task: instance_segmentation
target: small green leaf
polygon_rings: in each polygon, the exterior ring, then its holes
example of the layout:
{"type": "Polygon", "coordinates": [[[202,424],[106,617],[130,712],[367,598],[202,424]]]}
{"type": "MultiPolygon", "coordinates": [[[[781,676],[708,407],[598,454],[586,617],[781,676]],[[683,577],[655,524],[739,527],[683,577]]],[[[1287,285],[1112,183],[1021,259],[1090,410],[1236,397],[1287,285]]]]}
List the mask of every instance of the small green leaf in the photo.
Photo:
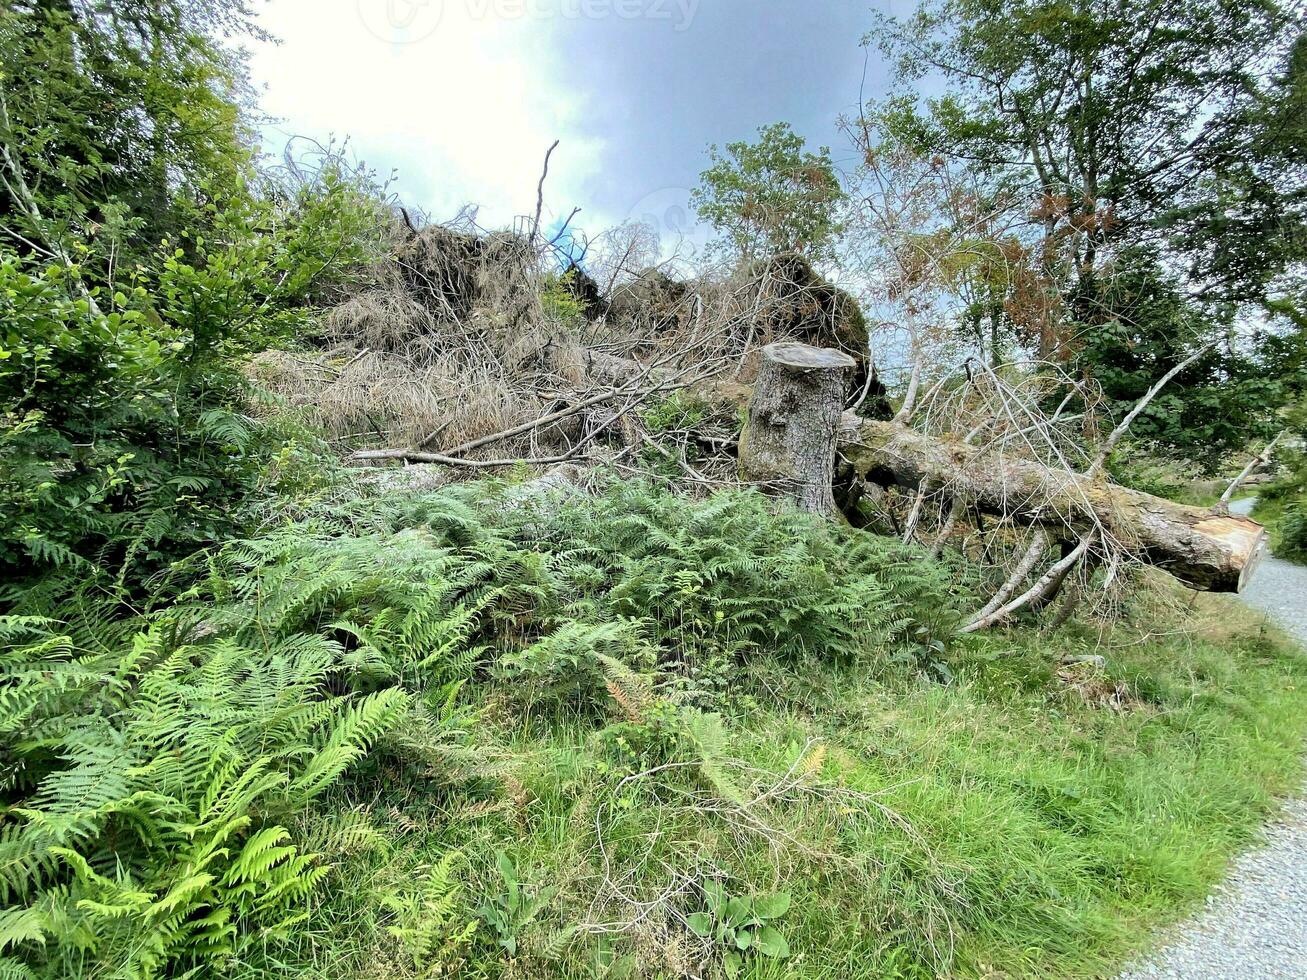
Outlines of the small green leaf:
{"type": "Polygon", "coordinates": [[[505,882],[515,882],[517,877],[515,866],[504,850],[496,852],[496,867],[505,882]]]}
{"type": "Polygon", "coordinates": [[[725,891],[723,886],[719,881],[711,880],[704,883],[703,889],[708,905],[709,910],[715,916],[721,916],[725,901],[725,891]]]}
{"type": "Polygon", "coordinates": [[[791,896],[787,893],[777,893],[769,895],[755,896],[753,906],[753,912],[756,917],[764,920],[778,918],[786,914],[791,904],[791,896]]]}
{"type": "Polygon", "coordinates": [[[728,900],[723,917],[734,926],[746,923],[752,918],[752,901],[747,897],[739,896],[728,900]]]}
{"type": "Polygon", "coordinates": [[[713,922],[712,918],[707,912],[697,912],[688,916],[686,921],[689,928],[694,934],[702,938],[706,938],[711,935],[713,922]]]}
{"type": "Polygon", "coordinates": [[[784,958],[789,956],[790,952],[787,942],[782,934],[772,926],[764,926],[755,937],[755,949],[765,956],[776,958],[784,958]]]}
{"type": "Polygon", "coordinates": [[[742,951],[746,951],[753,945],[754,935],[750,930],[744,929],[739,929],[735,935],[735,946],[742,951]]]}
{"type": "Polygon", "coordinates": [[[727,951],[724,957],[724,964],[726,975],[730,978],[736,977],[740,972],[742,961],[741,955],[733,951],[727,951]]]}

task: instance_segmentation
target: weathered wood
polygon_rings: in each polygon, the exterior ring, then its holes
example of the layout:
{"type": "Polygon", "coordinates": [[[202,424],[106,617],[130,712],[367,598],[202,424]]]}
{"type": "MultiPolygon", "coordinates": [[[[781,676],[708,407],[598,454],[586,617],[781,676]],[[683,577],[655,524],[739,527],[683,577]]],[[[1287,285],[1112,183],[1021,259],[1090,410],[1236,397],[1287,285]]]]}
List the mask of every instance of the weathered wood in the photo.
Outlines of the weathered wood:
{"type": "Polygon", "coordinates": [[[1265,551],[1267,534],[1259,524],[1246,518],[1221,515],[1114,485],[1095,467],[1083,475],[1029,460],[998,457],[961,439],[938,438],[918,432],[902,422],[868,420],[842,410],[852,359],[837,351],[787,342],[767,346],[740,445],[740,472],[745,479],[770,485],[793,496],[805,510],[834,517],[836,513],[831,487],[836,449],[852,463],[858,477],[882,486],[945,489],[982,511],[1002,515],[1041,530],[1037,542],[1047,533],[1083,543],[1098,535],[1198,590],[1241,592],[1265,551]]]}
{"type": "Polygon", "coordinates": [[[1130,551],[1196,589],[1220,592],[1240,592],[1265,552],[1266,534],[1262,526],[1246,518],[1216,515],[1205,509],[1181,504],[1111,484],[1102,476],[1088,476],[1017,459],[1000,460],[960,440],[927,436],[900,423],[865,420],[846,413],[837,441],[840,452],[852,462],[858,475],[881,485],[951,487],[987,512],[1007,515],[1021,522],[1076,534],[1089,533],[1096,525],[1130,551]]]}
{"type": "Polygon", "coordinates": [[[1254,457],[1226,488],[1217,504],[1212,509],[1213,513],[1220,516],[1230,516],[1230,504],[1238,490],[1243,486],[1248,483],[1256,471],[1269,465],[1276,447],[1286,433],[1282,430],[1265,448],[1261,453],[1254,457]]]}
{"type": "Polygon", "coordinates": [[[739,456],[741,477],[793,496],[803,510],[833,518],[838,514],[832,491],[836,437],[855,360],[842,352],[789,342],[772,343],[763,350],[761,366],[749,407],[748,421],[740,442],[739,456]]]}

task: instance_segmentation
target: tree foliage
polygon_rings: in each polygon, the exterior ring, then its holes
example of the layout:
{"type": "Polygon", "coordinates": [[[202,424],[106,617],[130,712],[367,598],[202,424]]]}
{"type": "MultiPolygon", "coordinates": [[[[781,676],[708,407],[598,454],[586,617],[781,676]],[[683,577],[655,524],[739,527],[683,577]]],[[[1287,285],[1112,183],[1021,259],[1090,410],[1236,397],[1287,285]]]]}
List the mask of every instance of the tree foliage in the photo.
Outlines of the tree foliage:
{"type": "Polygon", "coordinates": [[[312,173],[287,180],[255,169],[240,97],[241,64],[215,36],[243,25],[244,5],[211,2],[150,4],[42,3],[11,5],[0,17],[4,64],[0,85],[0,247],[0,483],[0,582],[28,585],[52,569],[137,581],[162,563],[232,534],[245,496],[315,444],[311,436],[255,422],[240,359],[300,329],[342,270],[365,261],[380,218],[380,197],[369,176],[330,158],[312,173]]]}
{"type": "MultiPolygon", "coordinates": [[[[1183,360],[1211,334],[1204,313],[1185,298],[1155,257],[1148,249],[1126,249],[1110,267],[1103,281],[1109,292],[1108,306],[1118,315],[1086,325],[1081,332],[1078,359],[1090,367],[1106,399],[1110,418],[1123,418],[1158,379],[1183,360]]],[[[1269,409],[1284,403],[1296,380],[1288,372],[1267,370],[1264,362],[1233,342],[1215,344],[1167,386],[1132,424],[1132,436],[1140,442],[1178,449],[1191,464],[1214,470],[1251,440],[1269,440],[1280,424],[1269,409]]]]}
{"type": "Polygon", "coordinates": [[[1304,266],[1307,262],[1307,32],[1298,24],[1296,40],[1275,66],[1270,81],[1256,88],[1246,102],[1228,116],[1228,125],[1200,153],[1207,170],[1189,193],[1182,195],[1163,220],[1163,227],[1179,252],[1190,260],[1190,274],[1203,297],[1230,302],[1260,302],[1274,315],[1282,316],[1301,331],[1307,322],[1307,287],[1304,282],[1304,266]]]}
{"type": "Polygon", "coordinates": [[[1005,214],[1025,259],[1009,272],[1005,297],[988,290],[996,339],[999,305],[1024,328],[1039,359],[1063,362],[1104,384],[1121,404],[1202,344],[1220,340],[1225,353],[1209,355],[1153,411],[1144,432],[1183,454],[1218,459],[1265,425],[1296,383],[1284,378],[1248,323],[1295,310],[1293,282],[1303,267],[1300,120],[1294,109],[1302,58],[1299,7],[1270,0],[1246,8],[1211,0],[1196,3],[1034,0],[1011,6],[984,0],[927,0],[908,19],[885,18],[869,37],[896,59],[899,81],[910,88],[877,109],[877,117],[893,143],[964,168],[981,189],[976,199],[1005,214]],[[948,90],[934,99],[919,94],[927,78],[943,78],[948,90]]]}
{"type": "Polygon", "coordinates": [[[844,195],[826,147],[815,153],[805,150],[805,141],[785,122],[759,128],[757,142],[739,141],[727,144],[724,152],[714,145],[708,152],[712,166],[701,174],[700,185],[693,191],[690,202],[700,216],[725,236],[726,245],[746,260],[784,253],[798,253],[817,260],[829,257],[839,230],[837,208],[844,195]]]}
{"type": "Polygon", "coordinates": [[[218,31],[243,28],[246,5],[225,0],[106,3],[88,0],[35,0],[7,6],[0,18],[0,147],[0,215],[10,247],[43,258],[59,258],[77,243],[94,247],[78,261],[94,257],[96,275],[110,275],[114,264],[130,263],[163,237],[177,238],[185,227],[195,231],[205,222],[204,205],[232,197],[249,174],[253,135],[242,108],[243,64],[223,43],[218,31]]]}

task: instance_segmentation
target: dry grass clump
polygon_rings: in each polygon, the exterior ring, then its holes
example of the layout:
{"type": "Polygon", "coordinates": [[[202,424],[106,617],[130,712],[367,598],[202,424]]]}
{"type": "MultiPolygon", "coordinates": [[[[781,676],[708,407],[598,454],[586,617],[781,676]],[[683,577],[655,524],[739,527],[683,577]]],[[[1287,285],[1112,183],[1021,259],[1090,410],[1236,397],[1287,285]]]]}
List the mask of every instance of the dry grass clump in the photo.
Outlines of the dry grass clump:
{"type": "Polygon", "coordinates": [[[517,390],[491,360],[450,357],[417,361],[398,354],[365,350],[351,354],[349,347],[321,354],[308,355],[271,351],[258,356],[252,369],[261,383],[292,406],[305,410],[309,421],[324,431],[330,439],[346,445],[418,445],[429,439],[458,443],[526,421],[538,413],[542,402],[517,390]]]}
{"type": "MultiPolygon", "coordinates": [[[[320,327],[326,350],[309,354],[270,352],[257,358],[254,371],[273,392],[307,411],[313,421],[344,448],[454,445],[540,416],[561,391],[575,388],[583,378],[584,366],[576,344],[575,327],[546,312],[540,300],[542,272],[520,235],[488,235],[437,225],[414,232],[397,222],[392,234],[392,262],[379,267],[372,286],[328,311],[320,327]]],[[[531,451],[530,438],[501,444],[497,451],[531,451]]]]}
{"type": "Polygon", "coordinates": [[[349,298],[328,312],[323,321],[324,334],[338,343],[364,350],[398,353],[403,353],[415,338],[430,337],[438,334],[440,323],[427,307],[402,290],[392,289],[374,289],[349,298]]]}
{"type": "MultiPolygon", "coordinates": [[[[654,267],[608,275],[602,284],[574,265],[563,271],[548,245],[532,234],[482,232],[473,225],[415,227],[406,215],[389,229],[391,259],[375,268],[371,285],[328,311],[321,322],[320,350],[309,354],[267,353],[254,366],[266,386],[306,412],[344,451],[383,450],[458,456],[472,463],[520,458],[547,459],[612,443],[629,455],[647,450],[650,432],[641,420],[641,404],[655,403],[675,389],[713,379],[745,384],[753,378],[762,346],[786,336],[841,347],[866,357],[865,330],[854,301],[822,279],[801,258],[790,256],[679,280],[654,267]],[[580,404],[586,410],[483,445],[467,445],[580,404]],[[589,407],[591,398],[616,390],[619,396],[589,407]]],[[[704,484],[710,480],[691,457],[703,458],[704,447],[729,461],[730,432],[695,444],[696,434],[678,429],[671,451],[676,470],[704,484]]],[[[715,387],[700,392],[705,400],[724,404],[715,387]]],[[[733,465],[707,469],[730,473],[733,465]]]]}

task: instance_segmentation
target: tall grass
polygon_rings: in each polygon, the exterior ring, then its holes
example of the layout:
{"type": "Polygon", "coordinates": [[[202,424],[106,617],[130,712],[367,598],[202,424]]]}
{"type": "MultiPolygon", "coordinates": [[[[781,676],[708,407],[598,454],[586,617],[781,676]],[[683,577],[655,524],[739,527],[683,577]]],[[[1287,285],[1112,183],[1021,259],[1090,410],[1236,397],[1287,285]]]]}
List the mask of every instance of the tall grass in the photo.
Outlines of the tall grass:
{"type": "MultiPolygon", "coordinates": [[[[512,487],[474,483],[427,497],[373,497],[300,516],[283,529],[196,561],[190,593],[139,625],[158,653],[132,658],[133,640],[82,626],[41,642],[41,623],[11,624],[0,661],[0,748],[23,775],[3,784],[0,867],[31,879],[0,913],[3,967],[11,976],[202,975],[241,977],[721,976],[730,950],[688,927],[715,891],[787,909],[772,921],[790,955],[737,951],[745,975],[761,977],[1090,976],[1109,970],[1198,900],[1298,776],[1307,660],[1299,649],[1219,597],[1184,613],[1144,603],[1104,635],[1081,627],[1049,636],[1017,631],[946,643],[960,601],[949,570],[903,546],[814,522],[746,492],[692,504],[642,486],[617,484],[592,497],[525,497],[512,487]],[[151,837],[150,801],[132,793],[46,856],[29,856],[69,767],[95,765],[58,747],[87,741],[87,706],[104,733],[135,731],[142,776],[201,765],[219,745],[228,759],[273,759],[287,781],[236,807],[239,872],[222,871],[164,933],[137,911],[113,922],[81,904],[89,886],[68,851],[150,907],[188,858],[176,836],[151,837]],[[187,729],[185,711],[157,712],[170,698],[192,699],[206,724],[187,729]],[[104,691],[95,678],[125,662],[139,679],[104,691]],[[1060,666],[1064,653],[1104,652],[1108,666],[1060,666]],[[298,892],[276,879],[294,859],[312,879],[298,892]],[[90,945],[68,926],[80,915],[100,923],[90,945]],[[187,942],[206,923],[221,921],[218,942],[187,942]],[[288,676],[293,658],[312,658],[312,676],[288,676]]],[[[153,788],[176,796],[168,820],[209,799],[201,781],[153,788]]]]}

